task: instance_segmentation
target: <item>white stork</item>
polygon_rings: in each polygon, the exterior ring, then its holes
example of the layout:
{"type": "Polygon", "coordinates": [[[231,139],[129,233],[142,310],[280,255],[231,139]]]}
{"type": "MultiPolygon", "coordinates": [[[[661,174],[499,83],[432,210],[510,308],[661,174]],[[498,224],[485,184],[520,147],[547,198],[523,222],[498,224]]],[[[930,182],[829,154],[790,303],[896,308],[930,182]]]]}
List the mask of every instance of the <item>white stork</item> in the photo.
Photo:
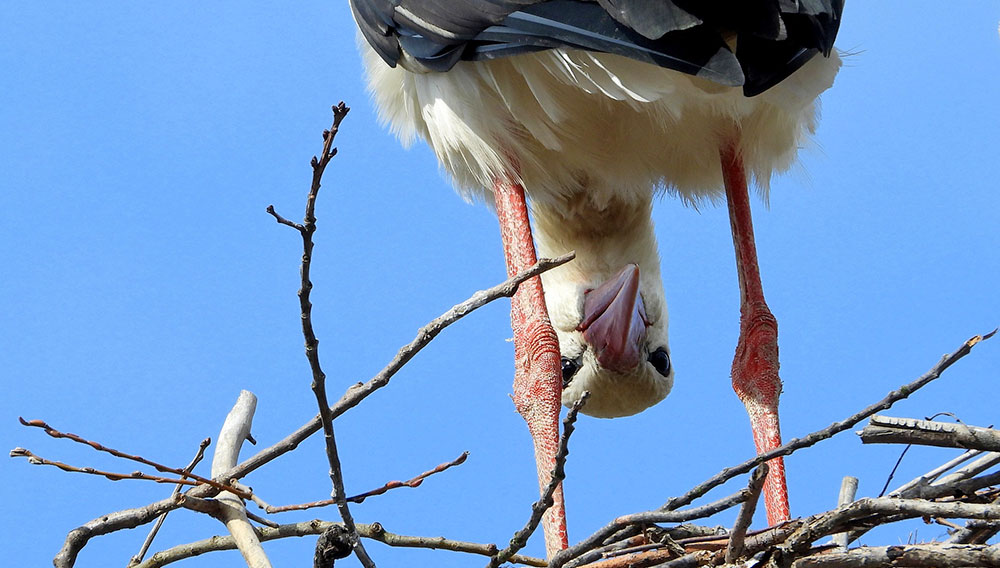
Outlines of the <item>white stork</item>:
{"type": "MultiPolygon", "coordinates": [[[[533,436],[540,484],[547,485],[558,440],[559,402],[572,403],[586,390],[592,395],[582,412],[603,418],[633,415],[665,398],[674,380],[667,338],[667,311],[651,214],[652,197],[664,189],[689,202],[727,198],[742,296],[740,336],[732,369],[732,385],[748,410],[758,453],[781,445],[777,409],[780,390],[776,322],[764,300],[753,236],[746,179],[753,178],[765,194],[771,174],[789,168],[804,137],[815,130],[817,96],[831,86],[841,63],[833,48],[844,0],[351,0],[371,89],[384,120],[406,144],[419,137],[427,141],[464,195],[496,203],[509,274],[521,271],[536,261],[525,196],[528,195],[538,250],[547,257],[575,250],[577,259],[522,287],[511,305],[516,357],[514,399],[533,436]]],[[[770,524],[789,518],[783,463],[774,459],[764,495],[770,524]]],[[[548,554],[567,546],[561,491],[544,522],[548,554]]]]}

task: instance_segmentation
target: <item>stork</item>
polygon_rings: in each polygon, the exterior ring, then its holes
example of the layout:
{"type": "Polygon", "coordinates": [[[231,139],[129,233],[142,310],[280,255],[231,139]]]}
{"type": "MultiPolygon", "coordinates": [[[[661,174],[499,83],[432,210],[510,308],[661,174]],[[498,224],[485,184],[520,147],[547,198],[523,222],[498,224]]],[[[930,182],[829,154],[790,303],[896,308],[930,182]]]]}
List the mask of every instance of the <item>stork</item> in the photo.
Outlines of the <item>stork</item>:
{"type": "MultiPolygon", "coordinates": [[[[665,190],[690,203],[727,200],[741,294],[740,335],[732,367],[732,386],[747,408],[758,453],[781,445],[778,415],[779,377],[776,321],[764,300],[750,216],[749,178],[766,194],[771,173],[787,170],[804,138],[815,130],[817,97],[832,84],[841,62],[833,48],[844,0],[351,0],[369,83],[382,118],[406,144],[422,137],[465,197],[495,203],[509,274],[535,263],[535,243],[543,256],[575,251],[577,259],[521,286],[511,304],[516,363],[514,401],[533,437],[540,486],[548,484],[558,441],[559,403],[572,404],[586,390],[592,394],[582,411],[601,418],[636,414],[666,397],[674,381],[667,331],[668,317],[651,214],[652,197],[665,190]]],[[[775,458],[764,491],[769,523],[789,519],[783,462],[775,458]]],[[[549,556],[567,546],[562,491],[543,521],[549,556]]]]}

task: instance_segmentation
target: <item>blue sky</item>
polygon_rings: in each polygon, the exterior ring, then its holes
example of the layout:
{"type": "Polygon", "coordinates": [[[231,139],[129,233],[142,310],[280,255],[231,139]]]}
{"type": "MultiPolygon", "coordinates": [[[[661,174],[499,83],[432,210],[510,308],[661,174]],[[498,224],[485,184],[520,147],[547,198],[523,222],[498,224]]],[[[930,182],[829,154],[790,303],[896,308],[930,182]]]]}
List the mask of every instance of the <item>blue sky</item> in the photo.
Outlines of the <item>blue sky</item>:
{"type": "MultiPolygon", "coordinates": [[[[352,107],[319,200],[313,313],[332,396],[376,373],[422,324],[505,275],[495,220],[485,207],[465,204],[450,188],[424,145],[405,151],[377,123],[363,84],[347,2],[104,4],[9,3],[0,8],[0,174],[2,263],[0,337],[0,441],[76,465],[130,472],[136,467],[18,426],[19,414],[168,464],[184,465],[205,436],[214,436],[241,388],[260,397],[253,432],[267,446],[315,414],[298,323],[299,236],[265,214],[266,205],[299,219],[310,176],[308,159],[318,151],[331,105],[342,99],[352,107]]],[[[852,54],[823,102],[823,119],[815,142],[792,172],[773,180],[770,207],[755,203],[758,246],[767,298],[780,323],[783,427],[787,438],[822,428],[916,377],[967,338],[1000,325],[999,273],[1000,9],[990,3],[849,2],[837,45],[852,54]]],[[[508,399],[513,369],[507,301],[488,306],[446,331],[383,390],[336,422],[349,493],[419,473],[469,450],[468,462],[413,489],[397,490],[353,508],[359,522],[380,521],[389,531],[503,544],[523,524],[537,491],[528,434],[508,399]]],[[[729,386],[728,372],[738,331],[738,292],[726,211],[710,207],[696,211],[667,198],[654,209],[669,307],[676,386],[666,401],[637,417],[612,421],[582,418],[573,441],[566,488],[572,540],[579,540],[615,516],[656,507],[723,468],[753,455],[747,419],[729,386]]],[[[161,499],[170,488],[143,482],[113,482],[0,460],[7,559],[11,565],[40,566],[48,563],[69,530],[104,513],[161,499]]],[[[860,495],[877,495],[901,448],[866,446],[849,432],[787,460],[793,514],[807,515],[833,506],[843,475],[861,477],[860,495]]],[[[977,426],[997,423],[994,385],[1000,362],[1000,340],[993,340],[888,414],[921,417],[946,410],[977,426]]],[[[325,459],[318,437],[246,480],[271,504],[312,501],[330,493],[325,459]]],[[[145,528],[93,540],[77,561],[80,567],[123,565],[145,537],[145,528]]],[[[393,550],[374,542],[368,549],[381,566],[433,562],[441,566],[482,565],[482,560],[446,552],[393,550]]],[[[218,522],[181,511],[170,516],[155,549],[221,533],[218,522]]],[[[911,450],[896,479],[906,481],[954,455],[946,449],[911,450]]],[[[267,544],[277,566],[308,562],[314,538],[267,544]]],[[[914,524],[866,538],[867,545],[935,538],[943,528],[914,524]]],[[[241,566],[238,554],[227,551],[188,561],[187,566],[241,566]]],[[[283,514],[278,522],[337,517],[332,509],[283,514]]],[[[526,551],[542,555],[540,537],[526,551]]]]}

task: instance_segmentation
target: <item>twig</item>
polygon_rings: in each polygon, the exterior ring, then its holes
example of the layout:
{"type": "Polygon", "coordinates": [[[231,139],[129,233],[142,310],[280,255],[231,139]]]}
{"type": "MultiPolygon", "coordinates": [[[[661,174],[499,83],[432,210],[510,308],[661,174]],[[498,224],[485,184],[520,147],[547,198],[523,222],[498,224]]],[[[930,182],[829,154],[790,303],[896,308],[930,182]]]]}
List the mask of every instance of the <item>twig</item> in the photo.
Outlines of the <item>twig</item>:
{"type": "MultiPolygon", "coordinates": [[[[212,463],[212,475],[218,477],[237,463],[240,449],[250,433],[252,421],[256,405],[256,398],[250,391],[241,391],[236,403],[226,418],[220,432],[212,463]]],[[[249,568],[271,568],[270,562],[263,550],[254,528],[249,522],[243,502],[237,497],[229,493],[222,493],[214,502],[218,508],[217,517],[226,525],[249,568]]],[[[195,498],[187,499],[193,502],[195,498]]]]}
{"type": "MultiPolygon", "coordinates": [[[[709,504],[677,511],[664,511],[658,510],[622,516],[612,521],[612,525],[622,527],[643,526],[653,523],[682,523],[696,519],[709,517],[740,504],[747,500],[750,494],[749,488],[743,488],[735,493],[709,504]]],[[[592,556],[580,554],[578,558],[574,557],[564,563],[565,568],[574,568],[593,561],[592,556]]]]}
{"type": "MultiPolygon", "coordinates": [[[[850,476],[844,476],[838,498],[838,506],[844,506],[854,501],[855,499],[858,487],[858,478],[850,476]]],[[[838,533],[833,536],[833,541],[840,551],[846,552],[849,544],[849,535],[846,531],[842,533],[838,533]]]]}
{"type": "Polygon", "coordinates": [[[588,568],[644,568],[654,566],[661,568],[693,568],[704,564],[710,559],[711,554],[705,551],[696,551],[677,558],[675,552],[668,550],[653,550],[623,555],[585,565],[588,568]]]}
{"type": "Polygon", "coordinates": [[[984,488],[1000,484],[1000,472],[995,472],[991,474],[970,479],[953,479],[946,483],[937,484],[915,488],[902,496],[908,498],[933,499],[955,495],[973,495],[977,491],[984,488]]]}
{"type": "Polygon", "coordinates": [[[79,473],[102,476],[112,481],[119,481],[132,479],[150,481],[163,484],[175,484],[195,487],[202,485],[199,481],[180,478],[170,478],[152,475],[137,471],[126,473],[111,472],[89,467],[78,467],[61,462],[50,460],[37,455],[26,449],[18,447],[10,450],[9,457],[25,457],[30,464],[54,466],[63,471],[74,473],[79,473]]]}
{"type": "Polygon", "coordinates": [[[992,429],[961,424],[874,415],[859,435],[863,443],[901,443],[993,451],[1000,451],[1000,431],[992,429]]]}
{"type": "Polygon", "coordinates": [[[507,560],[526,545],[527,541],[537,528],[544,514],[554,503],[553,496],[560,484],[565,478],[565,465],[569,451],[569,439],[574,431],[578,412],[586,403],[590,395],[590,391],[584,391],[579,399],[571,406],[562,422],[562,433],[555,458],[555,464],[548,484],[538,500],[532,506],[532,513],[526,525],[511,538],[509,546],[492,557],[486,568],[496,568],[507,560]]]}
{"type": "Polygon", "coordinates": [[[908,445],[903,448],[903,449],[889,473],[878,496],[879,497],[884,496],[890,485],[898,469],[901,465],[904,458],[907,453],[912,446],[908,445]]]}
{"type": "MultiPolygon", "coordinates": [[[[372,539],[394,547],[437,549],[488,556],[496,555],[497,547],[492,544],[482,544],[459,541],[437,537],[427,537],[400,535],[388,532],[378,523],[370,524],[358,523],[356,526],[361,537],[372,539]]],[[[157,553],[135,568],[158,568],[184,559],[214,551],[231,550],[237,547],[230,536],[217,536],[178,546],[157,553]]],[[[284,538],[319,535],[335,523],[314,520],[306,522],[280,525],[276,528],[261,527],[257,529],[261,542],[284,538]]],[[[519,564],[540,567],[546,566],[545,560],[516,554],[507,561],[519,564]]]]}
{"type": "MultiPolygon", "coordinates": [[[[207,484],[218,490],[228,491],[236,494],[243,498],[249,498],[249,494],[223,483],[191,473],[182,468],[175,468],[135,455],[126,453],[103,445],[95,441],[85,439],[75,434],[62,432],[53,428],[42,420],[29,420],[19,417],[20,423],[25,426],[43,429],[50,436],[57,439],[64,438],[86,445],[98,451],[108,453],[114,456],[147,465],[161,472],[174,474],[192,479],[187,481],[143,474],[136,472],[129,474],[119,474],[99,471],[92,468],[76,468],[57,462],[43,461],[45,465],[53,465],[69,472],[88,473],[102,475],[113,481],[128,479],[142,479],[164,483],[181,483],[185,485],[194,486],[201,484],[207,484]]],[[[21,448],[16,448],[10,452],[11,457],[31,457],[29,452],[21,448]]]]}
{"type": "Polygon", "coordinates": [[[374,563],[368,555],[356,531],[355,524],[346,500],[342,469],[338,453],[332,415],[326,392],[326,375],[321,366],[318,349],[319,342],[315,334],[311,319],[312,305],[310,297],[313,286],[310,276],[314,245],[313,236],[316,230],[315,204],[326,167],[337,152],[332,145],[341,123],[350,109],[342,102],[332,108],[334,117],[332,127],[323,133],[324,144],[319,158],[314,156],[311,161],[313,173],[312,182],[307,198],[303,224],[292,223],[277,213],[272,205],[266,209],[279,223],[295,228],[302,238],[303,250],[300,270],[301,284],[298,294],[300,305],[302,331],[305,341],[305,352],[312,374],[311,386],[317,401],[329,465],[329,473],[333,489],[332,494],[345,525],[348,539],[362,565],[368,568],[374,568],[374,563]]]}
{"type": "Polygon", "coordinates": [[[864,498],[847,505],[811,518],[805,523],[779,547],[783,556],[790,559],[792,553],[798,553],[808,549],[812,542],[826,535],[834,533],[847,526],[853,521],[875,515],[881,515],[905,518],[923,517],[970,518],[995,520],[1000,519],[1000,505],[962,503],[958,502],[945,503],[914,499],[884,498],[864,498]]]}
{"type": "Polygon", "coordinates": [[[725,561],[731,564],[736,562],[743,554],[746,532],[750,525],[769,469],[766,463],[760,466],[751,474],[748,484],[748,497],[742,504],[730,536],[726,552],[725,561]]]}
{"type": "Polygon", "coordinates": [[[955,472],[948,475],[934,482],[931,486],[946,485],[958,481],[962,481],[973,477],[991,468],[1000,463],[1000,453],[994,452],[990,452],[980,457],[971,463],[955,472]]]}
{"type": "MultiPolygon", "coordinates": [[[[149,532],[140,549],[128,562],[127,568],[131,568],[142,561],[158,532],[165,520],[168,512],[164,512],[157,519],[154,525],[149,532]]],[[[205,438],[201,442],[195,456],[183,470],[189,472],[203,459],[206,448],[211,444],[211,438],[205,438]]],[[[174,496],[178,495],[183,485],[177,483],[171,495],[174,496]]]]}
{"type": "Polygon", "coordinates": [[[918,544],[878,547],[866,547],[855,549],[849,552],[839,552],[812,555],[792,562],[792,568],[857,568],[881,566],[934,567],[992,567],[1000,565],[1000,546],[944,544],[918,544]]]}
{"type": "Polygon", "coordinates": [[[677,547],[680,553],[684,552],[683,542],[690,539],[705,538],[710,535],[714,538],[718,538],[720,530],[726,532],[722,527],[709,528],[690,524],[683,524],[667,529],[656,526],[649,526],[641,531],[634,524],[606,540],[602,547],[592,550],[576,558],[566,565],[580,566],[595,562],[601,559],[628,553],[633,549],[648,542],[650,546],[663,547],[677,547]]]}
{"type": "MultiPolygon", "coordinates": [[[[470,454],[466,451],[454,460],[439,465],[433,469],[418,475],[408,481],[389,481],[381,487],[347,498],[347,502],[360,503],[369,497],[383,494],[392,489],[403,487],[409,487],[414,488],[420,486],[427,477],[464,463],[470,454]]],[[[336,504],[336,500],[332,499],[321,500],[308,503],[278,506],[270,505],[255,497],[254,502],[270,514],[321,507],[336,504]]]]}
{"type": "MultiPolygon", "coordinates": [[[[918,487],[927,485],[944,473],[978,455],[982,453],[980,450],[970,450],[918,477],[910,481],[889,493],[890,496],[910,496],[908,492],[918,487]]],[[[885,494],[885,489],[879,494],[879,498],[885,494]]]]}
{"type": "Polygon", "coordinates": [[[383,494],[392,489],[403,487],[415,488],[421,485],[424,479],[430,476],[444,471],[450,468],[464,463],[468,457],[469,452],[465,451],[457,458],[449,462],[443,463],[430,470],[423,473],[407,481],[391,481],[379,488],[375,489],[347,498],[348,502],[361,503],[369,497],[383,494]]]}
{"type": "MultiPolygon", "coordinates": [[[[1000,522],[977,520],[969,520],[965,526],[951,533],[946,542],[952,544],[984,544],[991,538],[1000,532],[1000,522]]],[[[994,504],[998,503],[998,500],[993,500],[994,504]]]]}
{"type": "MultiPolygon", "coordinates": [[[[792,440],[780,447],[759,455],[736,466],[727,468],[692,489],[682,496],[669,499],[658,511],[670,511],[690,503],[714,488],[739,475],[746,473],[758,465],[779,456],[786,456],[800,449],[811,446],[840,432],[851,428],[866,418],[891,406],[937,378],[949,367],[969,353],[976,344],[993,336],[997,329],[986,334],[974,336],[965,342],[955,351],[942,357],[929,371],[917,379],[895,391],[890,392],[886,397],[849,417],[826,428],[792,440]]],[[[556,554],[550,561],[551,568],[560,568],[571,559],[599,545],[603,539],[621,528],[621,524],[616,519],[579,543],[556,554]]]]}

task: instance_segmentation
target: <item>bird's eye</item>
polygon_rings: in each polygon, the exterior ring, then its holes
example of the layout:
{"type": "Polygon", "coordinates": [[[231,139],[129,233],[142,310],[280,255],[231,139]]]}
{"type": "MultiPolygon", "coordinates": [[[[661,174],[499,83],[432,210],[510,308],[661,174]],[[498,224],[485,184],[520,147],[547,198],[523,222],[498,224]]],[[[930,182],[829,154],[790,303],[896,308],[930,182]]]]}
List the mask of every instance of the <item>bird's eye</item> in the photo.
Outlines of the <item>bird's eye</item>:
{"type": "Polygon", "coordinates": [[[573,377],[582,365],[579,359],[571,359],[567,357],[563,357],[561,360],[563,383],[563,388],[566,388],[570,383],[573,377]]]}
{"type": "MultiPolygon", "coordinates": [[[[651,353],[648,358],[649,362],[651,363],[658,373],[665,377],[669,374],[671,368],[671,364],[669,355],[665,349],[661,347],[651,353]]],[[[564,378],[565,376],[565,363],[564,365],[564,378]]]]}

